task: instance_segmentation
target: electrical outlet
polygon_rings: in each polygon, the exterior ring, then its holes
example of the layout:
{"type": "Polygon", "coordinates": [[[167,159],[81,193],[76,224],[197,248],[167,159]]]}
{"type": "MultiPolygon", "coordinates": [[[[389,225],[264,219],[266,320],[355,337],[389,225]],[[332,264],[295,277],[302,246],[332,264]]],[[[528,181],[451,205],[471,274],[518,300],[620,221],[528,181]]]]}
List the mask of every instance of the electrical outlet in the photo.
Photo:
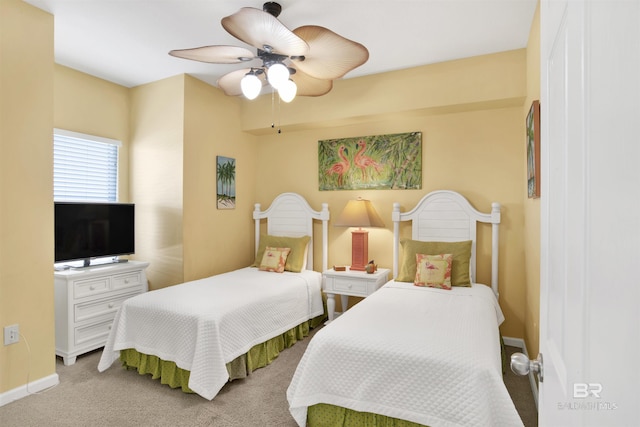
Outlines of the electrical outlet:
{"type": "Polygon", "coordinates": [[[4,327],[4,344],[5,346],[19,342],[19,326],[20,325],[16,324],[15,325],[11,325],[7,326],[4,327]]]}

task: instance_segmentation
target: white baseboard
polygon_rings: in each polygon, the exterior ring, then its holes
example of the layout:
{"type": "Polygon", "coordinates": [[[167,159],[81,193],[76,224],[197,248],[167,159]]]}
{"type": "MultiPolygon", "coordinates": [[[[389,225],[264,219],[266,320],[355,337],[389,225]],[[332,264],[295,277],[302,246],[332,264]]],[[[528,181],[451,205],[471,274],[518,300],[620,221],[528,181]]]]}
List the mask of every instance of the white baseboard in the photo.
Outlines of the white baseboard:
{"type": "Polygon", "coordinates": [[[0,394],[0,407],[30,395],[38,393],[55,386],[59,384],[59,378],[57,373],[56,373],[29,383],[0,394]]]}
{"type": "Polygon", "coordinates": [[[516,347],[522,349],[524,354],[526,354],[526,346],[524,340],[520,338],[515,338],[503,336],[503,340],[505,345],[516,347]]]}
{"type": "MultiPolygon", "coordinates": [[[[530,359],[530,357],[527,351],[525,343],[523,339],[519,338],[506,337],[503,337],[504,344],[510,346],[520,348],[525,355],[530,359]]],[[[534,399],[537,410],[538,407],[538,388],[533,373],[529,372],[528,376],[534,399]]]]}

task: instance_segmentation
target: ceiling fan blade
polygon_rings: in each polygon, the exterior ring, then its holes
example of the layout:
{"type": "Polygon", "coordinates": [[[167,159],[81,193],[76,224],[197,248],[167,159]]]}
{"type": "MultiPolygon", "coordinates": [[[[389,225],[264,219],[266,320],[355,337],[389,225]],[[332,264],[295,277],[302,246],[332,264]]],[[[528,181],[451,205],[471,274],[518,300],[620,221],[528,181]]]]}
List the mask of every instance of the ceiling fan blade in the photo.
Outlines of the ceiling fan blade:
{"type": "MultiPolygon", "coordinates": [[[[231,96],[237,96],[242,95],[241,84],[241,80],[246,74],[252,70],[251,68],[246,68],[244,69],[236,70],[226,74],[221,77],[217,82],[218,86],[223,90],[226,95],[231,96]]],[[[266,83],[266,81],[264,77],[264,73],[258,75],[258,77],[262,83],[263,87],[266,83]]]]}
{"type": "Polygon", "coordinates": [[[254,8],[244,7],[234,14],[223,18],[221,22],[223,27],[232,35],[240,40],[257,48],[271,53],[275,53],[288,56],[301,56],[307,54],[309,47],[306,42],[287,28],[276,18],[270,14],[261,10],[254,8]]]}
{"type": "Polygon", "coordinates": [[[222,64],[231,64],[245,62],[249,61],[255,58],[255,54],[246,48],[222,45],[215,46],[206,46],[197,48],[173,50],[169,52],[169,55],[176,57],[203,62],[222,64]]]}
{"type": "Polygon", "coordinates": [[[290,79],[296,83],[297,89],[297,96],[321,96],[331,91],[333,84],[333,80],[318,79],[311,76],[298,69],[295,73],[290,76],[290,79]]]}
{"type": "Polygon", "coordinates": [[[369,51],[361,44],[345,38],[324,27],[310,25],[296,28],[293,32],[308,43],[309,51],[304,60],[293,59],[295,66],[311,76],[320,79],[336,79],[342,77],[348,72],[365,63],[369,57],[369,51]]]}

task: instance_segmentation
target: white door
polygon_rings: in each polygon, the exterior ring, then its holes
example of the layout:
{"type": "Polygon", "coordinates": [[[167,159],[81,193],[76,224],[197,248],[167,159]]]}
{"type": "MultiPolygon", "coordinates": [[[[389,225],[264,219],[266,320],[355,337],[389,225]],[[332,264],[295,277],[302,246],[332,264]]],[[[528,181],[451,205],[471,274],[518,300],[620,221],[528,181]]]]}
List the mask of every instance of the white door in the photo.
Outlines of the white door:
{"type": "Polygon", "coordinates": [[[541,287],[540,351],[543,356],[544,381],[539,384],[539,426],[640,426],[640,315],[640,132],[640,0],[542,0],[541,7],[541,287]]]}

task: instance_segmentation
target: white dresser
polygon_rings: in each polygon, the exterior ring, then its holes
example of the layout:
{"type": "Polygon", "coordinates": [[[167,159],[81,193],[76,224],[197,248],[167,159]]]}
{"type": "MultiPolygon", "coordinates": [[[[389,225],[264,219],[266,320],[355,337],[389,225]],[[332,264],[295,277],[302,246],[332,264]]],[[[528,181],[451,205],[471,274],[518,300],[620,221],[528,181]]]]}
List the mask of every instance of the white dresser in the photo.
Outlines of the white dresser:
{"type": "Polygon", "coordinates": [[[74,364],[77,356],[95,349],[104,346],[116,313],[123,301],[148,290],[148,285],[145,270],[150,263],[137,261],[96,266],[55,272],[55,321],[56,355],[62,356],[65,366],[74,364]]]}

